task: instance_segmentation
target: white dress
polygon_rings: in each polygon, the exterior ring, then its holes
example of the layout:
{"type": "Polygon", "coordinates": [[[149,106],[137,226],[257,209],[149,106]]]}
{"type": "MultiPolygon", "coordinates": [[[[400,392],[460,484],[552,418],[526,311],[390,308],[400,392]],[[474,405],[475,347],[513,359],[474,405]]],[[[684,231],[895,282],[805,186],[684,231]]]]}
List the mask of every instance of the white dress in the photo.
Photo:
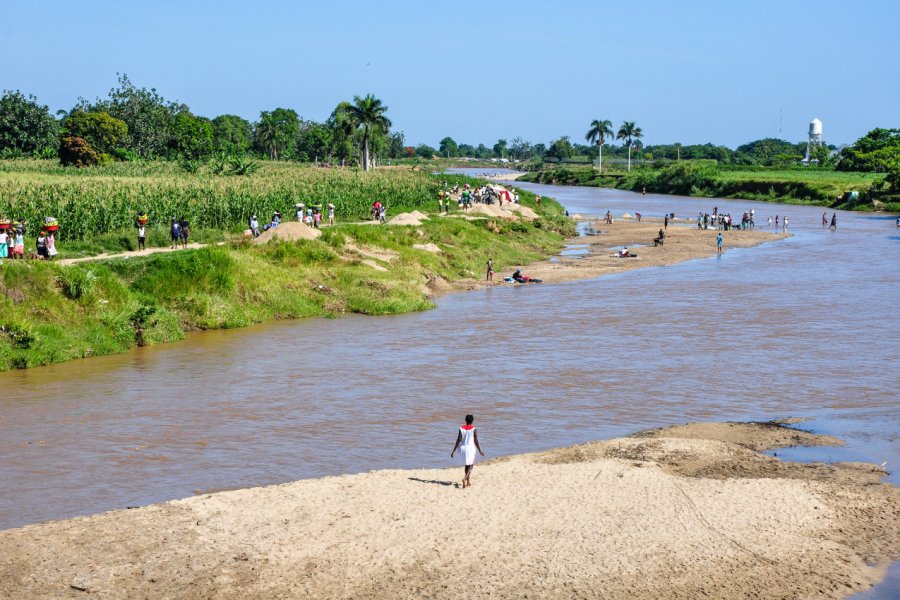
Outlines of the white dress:
{"type": "Polygon", "coordinates": [[[474,465],[476,453],[475,436],[475,427],[472,425],[465,425],[460,427],[460,432],[462,439],[460,445],[460,453],[465,465],[474,465]]]}

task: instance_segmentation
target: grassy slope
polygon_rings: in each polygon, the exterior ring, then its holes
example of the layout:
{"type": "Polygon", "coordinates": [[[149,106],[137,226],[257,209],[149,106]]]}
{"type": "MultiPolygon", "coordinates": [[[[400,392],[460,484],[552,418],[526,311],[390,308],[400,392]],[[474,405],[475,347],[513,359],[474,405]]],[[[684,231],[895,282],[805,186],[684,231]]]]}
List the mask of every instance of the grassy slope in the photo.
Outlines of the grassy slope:
{"type": "Polygon", "coordinates": [[[559,249],[565,236],[571,234],[571,224],[560,216],[561,206],[546,201],[535,208],[532,194],[522,193],[523,203],[542,212],[543,218],[533,224],[433,217],[419,228],[345,224],[326,230],[318,241],[275,242],[261,247],[238,241],[224,246],[65,266],[37,261],[4,261],[0,275],[0,370],[29,367],[77,358],[125,351],[138,343],[153,344],[179,340],[191,329],[232,328],[276,319],[339,315],[348,312],[378,315],[430,309],[423,285],[435,274],[449,279],[480,278],[487,256],[493,258],[496,269],[541,258],[559,249]],[[391,262],[383,262],[384,272],[363,263],[363,258],[348,247],[350,239],[357,246],[384,249],[397,255],[391,262]],[[444,250],[436,255],[411,246],[432,242],[444,250]]]}

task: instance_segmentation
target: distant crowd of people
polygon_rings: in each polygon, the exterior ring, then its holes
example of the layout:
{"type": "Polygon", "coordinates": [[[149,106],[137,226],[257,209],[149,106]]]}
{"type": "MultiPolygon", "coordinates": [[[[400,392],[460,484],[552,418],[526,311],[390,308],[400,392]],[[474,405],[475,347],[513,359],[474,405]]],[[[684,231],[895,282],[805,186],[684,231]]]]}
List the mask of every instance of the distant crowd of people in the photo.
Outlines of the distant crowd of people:
{"type": "Polygon", "coordinates": [[[712,214],[702,212],[698,215],[697,222],[698,229],[707,229],[728,231],[734,229],[746,230],[755,228],[755,208],[743,213],[741,219],[740,224],[736,226],[730,213],[720,213],[718,207],[714,207],[712,214]]]}
{"type": "MultiPolygon", "coordinates": [[[[466,211],[475,204],[482,204],[491,205],[497,203],[502,207],[504,202],[508,204],[519,204],[519,196],[516,192],[507,190],[498,186],[488,185],[473,188],[468,184],[464,184],[461,189],[458,183],[448,190],[439,192],[438,197],[438,212],[448,214],[452,204],[456,204],[459,209],[466,211]]],[[[535,201],[539,204],[539,198],[535,201]]]]}

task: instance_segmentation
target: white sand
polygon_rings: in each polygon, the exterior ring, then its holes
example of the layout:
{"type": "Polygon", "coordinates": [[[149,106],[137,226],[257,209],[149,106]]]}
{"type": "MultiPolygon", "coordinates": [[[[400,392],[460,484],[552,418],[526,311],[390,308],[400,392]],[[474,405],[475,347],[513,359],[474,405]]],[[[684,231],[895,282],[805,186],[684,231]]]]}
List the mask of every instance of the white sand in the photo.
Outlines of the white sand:
{"type": "Polygon", "coordinates": [[[401,213],[388,220],[386,224],[395,225],[410,225],[417,226],[422,225],[422,221],[428,219],[429,216],[417,210],[407,213],[401,213]]]}
{"type": "MultiPolygon", "coordinates": [[[[523,598],[838,598],[871,585],[882,573],[866,561],[883,561],[899,553],[897,488],[873,483],[882,473],[869,466],[794,465],[758,454],[730,436],[727,423],[703,434],[716,439],[691,439],[690,432],[667,431],[498,460],[476,466],[469,490],[456,487],[462,469],[381,471],[206,495],[128,511],[120,511],[0,532],[0,597],[80,597],[72,585],[103,598],[463,598],[478,597],[523,598]]],[[[482,431],[481,444],[490,452],[490,431],[482,431]]]]}

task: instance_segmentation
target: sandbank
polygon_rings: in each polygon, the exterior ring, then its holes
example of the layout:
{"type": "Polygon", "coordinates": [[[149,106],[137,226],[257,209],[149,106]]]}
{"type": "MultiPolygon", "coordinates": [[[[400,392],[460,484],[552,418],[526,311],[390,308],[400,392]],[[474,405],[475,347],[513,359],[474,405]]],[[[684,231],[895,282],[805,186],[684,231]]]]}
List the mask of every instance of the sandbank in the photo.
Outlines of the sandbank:
{"type": "MultiPolygon", "coordinates": [[[[588,222],[596,234],[569,239],[566,244],[579,244],[588,251],[582,256],[555,256],[539,262],[496,269],[493,282],[462,280],[451,282],[443,291],[471,290],[493,285],[518,285],[503,282],[503,277],[510,275],[518,268],[528,277],[540,279],[545,283],[559,283],[586,279],[641,268],[667,266],[694,259],[716,256],[716,230],[701,230],[682,221],[667,228],[663,246],[654,246],[653,240],[664,226],[661,219],[645,218],[640,222],[618,218],[611,224],[592,219],[575,219],[588,222]],[[614,250],[626,245],[636,258],[616,258],[614,250]]],[[[760,229],[723,231],[723,256],[727,257],[729,250],[736,248],[750,248],[766,242],[784,239],[791,234],[760,229]]]]}
{"type": "MultiPolygon", "coordinates": [[[[379,471],[204,495],[150,506],[0,531],[0,597],[107,598],[426,598],[497,597],[672,599],[677,598],[840,598],[873,585],[882,575],[886,562],[900,556],[900,489],[878,481],[885,471],[863,463],[804,464],[784,462],[756,451],[788,445],[838,444],[837,440],[767,423],[705,423],[641,432],[633,436],[490,460],[476,466],[471,489],[459,489],[460,468],[379,471]]],[[[490,452],[490,432],[482,431],[482,445],[490,452]]]]}

